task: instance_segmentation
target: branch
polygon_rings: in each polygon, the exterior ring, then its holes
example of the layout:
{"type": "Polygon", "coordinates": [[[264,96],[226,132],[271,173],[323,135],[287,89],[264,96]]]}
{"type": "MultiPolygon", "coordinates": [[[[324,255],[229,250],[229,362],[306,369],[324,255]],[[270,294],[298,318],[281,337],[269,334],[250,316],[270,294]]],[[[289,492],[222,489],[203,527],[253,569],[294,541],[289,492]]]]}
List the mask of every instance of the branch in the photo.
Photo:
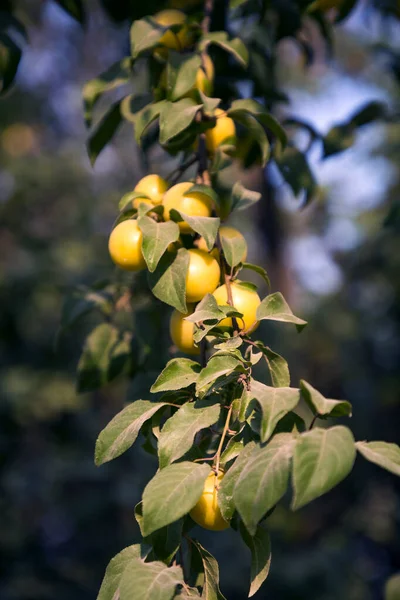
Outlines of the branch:
{"type": "Polygon", "coordinates": [[[230,420],[232,413],[233,408],[232,404],[230,405],[225,424],[221,437],[220,441],[215,457],[215,464],[214,466],[216,474],[218,475],[219,471],[220,462],[220,458],[223,446],[228,430],[229,430],[230,420]]]}

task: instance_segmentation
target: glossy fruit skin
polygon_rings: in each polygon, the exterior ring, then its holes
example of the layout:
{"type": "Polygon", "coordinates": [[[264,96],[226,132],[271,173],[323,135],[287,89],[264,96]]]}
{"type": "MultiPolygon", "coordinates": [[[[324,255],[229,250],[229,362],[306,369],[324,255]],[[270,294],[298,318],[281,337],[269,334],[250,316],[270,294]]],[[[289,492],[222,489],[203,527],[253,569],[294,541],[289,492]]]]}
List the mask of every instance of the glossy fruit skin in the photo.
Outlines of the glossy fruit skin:
{"type": "Polygon", "coordinates": [[[218,503],[218,493],[216,487],[221,481],[224,475],[221,471],[217,477],[213,471],[206,479],[202,495],[196,504],[190,512],[190,516],[197,524],[206,529],[214,531],[221,531],[226,529],[229,527],[229,523],[223,519],[218,503]]]}
{"type": "MultiPolygon", "coordinates": [[[[238,325],[249,333],[255,331],[259,324],[256,317],[256,312],[261,300],[257,292],[246,288],[239,285],[239,282],[233,282],[231,285],[233,304],[236,309],[243,314],[244,325],[242,319],[238,319],[238,325]]],[[[218,305],[226,305],[228,302],[228,298],[226,286],[225,284],[216,289],[213,295],[217,301],[218,305]]],[[[228,327],[232,327],[232,318],[225,318],[219,324],[219,326],[228,327]]]]}
{"type": "Polygon", "coordinates": [[[150,207],[154,206],[154,205],[151,200],[141,197],[136,197],[132,202],[133,208],[134,208],[138,210],[139,209],[139,205],[143,203],[144,204],[148,207],[150,207]]]}
{"type": "Polygon", "coordinates": [[[220,279],[220,267],[216,259],[208,253],[198,249],[189,249],[189,266],[186,281],[186,298],[187,302],[191,303],[200,301],[207,293],[212,293],[218,286],[220,279]]]}
{"type": "Polygon", "coordinates": [[[188,305],[188,312],[184,313],[174,310],[171,316],[170,323],[170,336],[175,346],[182,352],[193,355],[200,355],[200,348],[194,344],[193,336],[194,330],[194,323],[185,320],[185,317],[193,313],[194,309],[194,305],[188,305]]]}
{"type": "MultiPolygon", "coordinates": [[[[188,28],[184,26],[176,33],[172,31],[166,31],[159,41],[159,44],[163,45],[166,48],[181,51],[190,44],[190,36],[188,28]]],[[[186,15],[182,11],[175,9],[165,9],[154,15],[153,19],[160,25],[164,26],[164,27],[184,24],[186,20],[186,15]]],[[[165,58],[165,53],[161,52],[160,55],[165,58]]]]}
{"type": "Polygon", "coordinates": [[[142,243],[143,235],[139,228],[136,220],[129,219],[118,224],[113,230],[109,239],[109,253],[114,263],[121,268],[130,271],[138,271],[146,268],[146,263],[142,253],[142,243]]]}
{"type": "Polygon", "coordinates": [[[205,134],[206,138],[206,146],[209,153],[213,154],[217,148],[229,138],[236,138],[236,133],[234,121],[229,117],[220,115],[224,115],[224,111],[220,109],[216,109],[214,114],[217,118],[215,127],[206,130],[205,134]]]}
{"type": "MultiPolygon", "coordinates": [[[[158,175],[156,174],[151,174],[142,178],[137,184],[133,191],[142,193],[150,199],[153,205],[161,204],[164,194],[168,188],[168,182],[158,175]]],[[[140,200],[139,198],[136,200],[140,200]]]]}
{"type": "MultiPolygon", "coordinates": [[[[190,216],[208,217],[211,216],[213,206],[211,200],[207,195],[197,192],[192,193],[188,196],[184,196],[185,192],[191,188],[194,184],[190,182],[183,182],[177,184],[168,190],[164,195],[163,204],[165,208],[164,215],[164,220],[170,220],[170,210],[173,209],[180,211],[190,216]]],[[[189,225],[184,221],[178,223],[182,233],[193,233],[193,232],[189,225]]]]}

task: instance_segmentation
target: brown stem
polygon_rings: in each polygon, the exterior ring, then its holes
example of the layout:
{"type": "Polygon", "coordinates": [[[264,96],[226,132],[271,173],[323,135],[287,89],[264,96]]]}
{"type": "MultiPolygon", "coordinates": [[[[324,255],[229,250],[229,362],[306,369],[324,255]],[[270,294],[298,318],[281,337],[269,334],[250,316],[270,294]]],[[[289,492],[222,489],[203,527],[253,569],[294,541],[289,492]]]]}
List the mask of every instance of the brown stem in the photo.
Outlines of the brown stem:
{"type": "Polygon", "coordinates": [[[203,338],[200,343],[200,362],[203,369],[206,366],[207,362],[206,355],[206,351],[207,343],[205,338],[203,338]]]}
{"type": "Polygon", "coordinates": [[[231,415],[232,415],[233,406],[231,405],[229,408],[224,427],[219,444],[215,457],[215,463],[214,468],[217,475],[218,475],[219,471],[220,462],[220,458],[224,442],[229,428],[231,415]]]}
{"type": "Polygon", "coordinates": [[[319,416],[317,413],[313,418],[310,424],[309,429],[309,431],[310,429],[311,431],[314,426],[316,421],[319,417],[319,416]]]}

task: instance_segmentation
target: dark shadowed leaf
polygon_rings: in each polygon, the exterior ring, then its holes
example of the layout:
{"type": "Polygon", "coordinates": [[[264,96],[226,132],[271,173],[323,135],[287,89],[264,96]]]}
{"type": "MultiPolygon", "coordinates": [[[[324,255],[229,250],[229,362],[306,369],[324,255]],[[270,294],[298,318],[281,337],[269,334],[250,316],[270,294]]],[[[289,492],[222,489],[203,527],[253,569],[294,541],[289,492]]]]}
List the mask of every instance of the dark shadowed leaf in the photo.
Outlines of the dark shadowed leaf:
{"type": "Polygon", "coordinates": [[[122,121],[120,109],[120,102],[117,102],[111,107],[98,124],[93,132],[90,136],[87,143],[88,154],[92,165],[94,165],[98,156],[105,146],[109,143],[116,132],[122,121]]]}
{"type": "Polygon", "coordinates": [[[85,84],[83,89],[84,111],[84,116],[87,127],[90,127],[92,123],[92,113],[95,105],[103,93],[114,89],[128,82],[130,74],[132,61],[130,57],[127,57],[115,63],[107,70],[94,79],[90,80],[85,84]]]}
{"type": "Polygon", "coordinates": [[[64,10],[76,20],[82,24],[84,24],[86,19],[84,6],[82,0],[55,0],[64,10]]]}
{"type": "Polygon", "coordinates": [[[78,364],[77,375],[77,391],[81,393],[94,390],[106,384],[119,375],[129,362],[131,357],[130,334],[120,332],[117,328],[110,324],[105,323],[96,327],[87,338],[78,364]]]}
{"type": "Polygon", "coordinates": [[[202,562],[204,574],[204,583],[201,597],[207,600],[226,600],[219,588],[219,570],[218,563],[214,557],[196,540],[192,540],[192,542],[199,554],[202,562]]]}
{"type": "Polygon", "coordinates": [[[13,82],[17,72],[22,53],[20,49],[11,38],[5,33],[0,33],[0,64],[1,94],[5,93],[9,88],[13,82]]]}
{"type": "Polygon", "coordinates": [[[249,597],[253,596],[260,588],[267,577],[269,573],[271,561],[271,546],[269,533],[261,524],[257,527],[255,535],[251,536],[247,531],[245,527],[241,524],[240,527],[240,533],[244,541],[251,551],[251,582],[249,594],[249,597]]]}

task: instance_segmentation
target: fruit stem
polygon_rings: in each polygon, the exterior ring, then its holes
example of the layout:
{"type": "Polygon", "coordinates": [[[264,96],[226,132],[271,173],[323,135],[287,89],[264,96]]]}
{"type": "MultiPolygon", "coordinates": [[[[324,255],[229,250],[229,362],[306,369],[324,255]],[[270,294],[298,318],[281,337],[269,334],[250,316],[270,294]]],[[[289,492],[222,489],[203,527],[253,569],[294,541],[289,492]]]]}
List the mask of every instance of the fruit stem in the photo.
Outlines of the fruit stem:
{"type": "Polygon", "coordinates": [[[229,408],[224,427],[219,444],[215,457],[215,461],[214,468],[217,476],[219,472],[220,461],[220,458],[224,442],[229,428],[231,416],[232,415],[233,405],[231,404],[229,408]]]}

